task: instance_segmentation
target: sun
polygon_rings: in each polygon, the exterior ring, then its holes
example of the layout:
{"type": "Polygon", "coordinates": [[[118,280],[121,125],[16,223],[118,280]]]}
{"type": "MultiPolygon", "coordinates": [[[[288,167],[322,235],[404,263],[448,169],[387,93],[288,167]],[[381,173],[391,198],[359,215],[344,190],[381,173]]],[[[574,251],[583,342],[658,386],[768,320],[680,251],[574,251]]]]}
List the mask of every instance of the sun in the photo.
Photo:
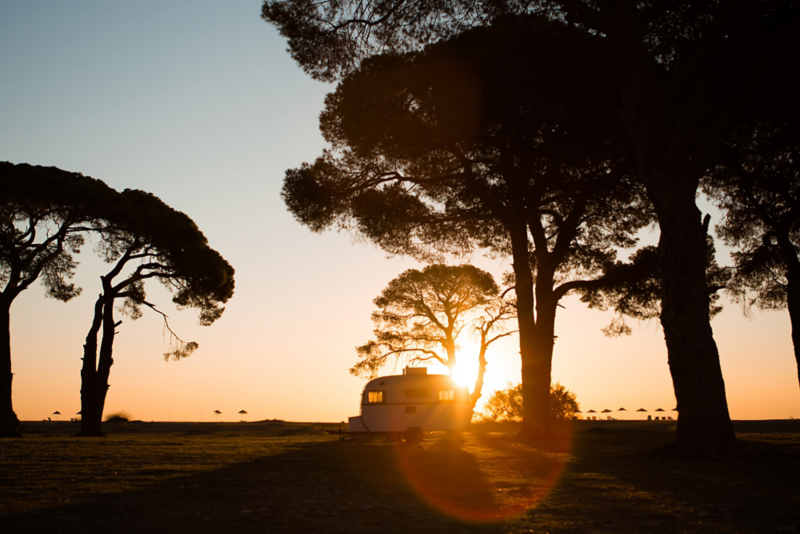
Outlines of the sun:
{"type": "Polygon", "coordinates": [[[434,363],[429,369],[429,373],[438,374],[450,374],[455,383],[461,386],[467,386],[471,393],[474,387],[478,372],[478,358],[479,348],[476,343],[470,340],[457,348],[457,362],[454,368],[450,370],[444,365],[438,362],[434,363]]]}
{"type": "Polygon", "coordinates": [[[477,362],[472,362],[465,358],[457,362],[457,363],[453,370],[451,375],[454,381],[459,385],[468,387],[472,390],[477,376],[477,362]]]}

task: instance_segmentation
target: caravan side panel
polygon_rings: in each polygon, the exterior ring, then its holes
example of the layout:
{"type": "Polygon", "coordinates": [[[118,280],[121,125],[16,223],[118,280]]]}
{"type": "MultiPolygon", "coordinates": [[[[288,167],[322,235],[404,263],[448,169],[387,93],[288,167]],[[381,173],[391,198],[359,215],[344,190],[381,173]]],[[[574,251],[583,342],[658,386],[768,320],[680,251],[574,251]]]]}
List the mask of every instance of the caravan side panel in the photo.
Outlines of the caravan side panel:
{"type": "Polygon", "coordinates": [[[419,427],[426,431],[443,430],[461,430],[468,425],[472,415],[472,407],[467,388],[455,384],[448,375],[402,375],[385,377],[371,381],[365,386],[362,398],[361,420],[363,425],[369,432],[404,432],[410,428],[419,427]]]}

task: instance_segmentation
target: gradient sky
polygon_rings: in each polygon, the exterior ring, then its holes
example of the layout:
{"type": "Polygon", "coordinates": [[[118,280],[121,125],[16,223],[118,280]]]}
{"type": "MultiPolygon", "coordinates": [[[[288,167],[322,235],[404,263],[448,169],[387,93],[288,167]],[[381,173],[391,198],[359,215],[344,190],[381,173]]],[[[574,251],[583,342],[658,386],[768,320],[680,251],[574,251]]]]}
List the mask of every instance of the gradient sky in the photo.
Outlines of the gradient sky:
{"type": "MultiPolygon", "coordinates": [[[[239,420],[238,410],[248,410],[247,420],[340,421],[357,414],[362,381],[347,372],[356,359],[354,348],[371,337],[373,300],[391,279],[417,262],[389,257],[374,247],[338,233],[314,234],[294,221],[279,197],[284,171],[316,157],[324,146],[316,123],[325,95],[334,87],[311,80],[291,60],[277,31],[259,19],[261,0],[215,1],[60,2],[0,0],[0,160],[56,167],[101,179],[113,187],[146,189],[194,219],[210,242],[236,268],[236,292],[221,320],[210,327],[200,327],[192,310],[177,312],[155,284],[147,295],[169,314],[171,326],[184,338],[198,341],[201,348],[185,361],[165,363],[161,355],[167,348],[159,318],[152,313],[135,322],[125,318],[117,336],[106,411],[126,410],[141,420],[214,420],[213,410],[223,412],[215,420],[239,420]]],[[[661,327],[655,322],[635,326],[631,337],[608,339],[599,330],[611,320],[608,314],[586,309],[576,298],[567,298],[558,316],[553,378],[575,392],[583,410],[627,408],[626,418],[638,418],[636,408],[671,410],[675,405],[661,327]]],[[[12,306],[12,357],[15,409],[22,420],[45,419],[58,409],[66,419],[80,409],[80,358],[103,265],[93,257],[91,244],[85,246],[77,279],[85,293],[67,304],[45,299],[39,285],[23,293],[12,306]]],[[[800,418],[800,398],[786,312],[755,313],[746,320],[738,306],[730,304],[714,321],[732,417],[739,419],[800,418]]],[[[485,393],[520,379],[515,337],[491,348],[485,393]]],[[[511,264],[477,255],[469,260],[499,277],[511,264]]],[[[644,237],[652,243],[658,236],[652,232],[644,237]]]]}

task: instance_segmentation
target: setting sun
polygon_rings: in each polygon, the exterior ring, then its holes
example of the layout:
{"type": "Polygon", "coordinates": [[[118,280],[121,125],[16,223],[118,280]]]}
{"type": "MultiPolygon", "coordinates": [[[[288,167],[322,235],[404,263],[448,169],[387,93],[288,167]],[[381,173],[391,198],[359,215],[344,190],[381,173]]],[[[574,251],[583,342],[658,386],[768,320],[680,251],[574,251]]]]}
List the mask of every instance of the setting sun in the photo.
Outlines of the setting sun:
{"type": "Polygon", "coordinates": [[[477,362],[465,361],[462,360],[457,363],[453,370],[452,375],[453,379],[457,384],[468,387],[472,391],[477,373],[477,362]]]}
{"type": "Polygon", "coordinates": [[[458,356],[457,363],[452,373],[452,377],[457,384],[468,387],[472,393],[473,391],[478,371],[479,364],[478,360],[479,350],[479,342],[470,339],[460,343],[457,352],[458,356]]]}

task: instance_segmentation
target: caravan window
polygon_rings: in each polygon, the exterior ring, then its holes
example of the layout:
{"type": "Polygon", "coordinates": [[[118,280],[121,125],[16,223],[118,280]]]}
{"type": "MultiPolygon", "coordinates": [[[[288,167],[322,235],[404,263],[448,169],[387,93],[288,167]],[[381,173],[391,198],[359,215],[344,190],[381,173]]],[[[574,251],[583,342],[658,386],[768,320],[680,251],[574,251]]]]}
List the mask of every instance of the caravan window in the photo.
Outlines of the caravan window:
{"type": "Polygon", "coordinates": [[[439,401],[454,401],[455,399],[455,394],[454,390],[439,390],[439,401]]]}
{"type": "Polygon", "coordinates": [[[386,400],[385,391],[369,391],[368,393],[367,402],[371,404],[376,403],[384,403],[386,400]]]}
{"type": "Polygon", "coordinates": [[[405,389],[405,398],[427,398],[429,395],[429,389],[405,389]]]}

